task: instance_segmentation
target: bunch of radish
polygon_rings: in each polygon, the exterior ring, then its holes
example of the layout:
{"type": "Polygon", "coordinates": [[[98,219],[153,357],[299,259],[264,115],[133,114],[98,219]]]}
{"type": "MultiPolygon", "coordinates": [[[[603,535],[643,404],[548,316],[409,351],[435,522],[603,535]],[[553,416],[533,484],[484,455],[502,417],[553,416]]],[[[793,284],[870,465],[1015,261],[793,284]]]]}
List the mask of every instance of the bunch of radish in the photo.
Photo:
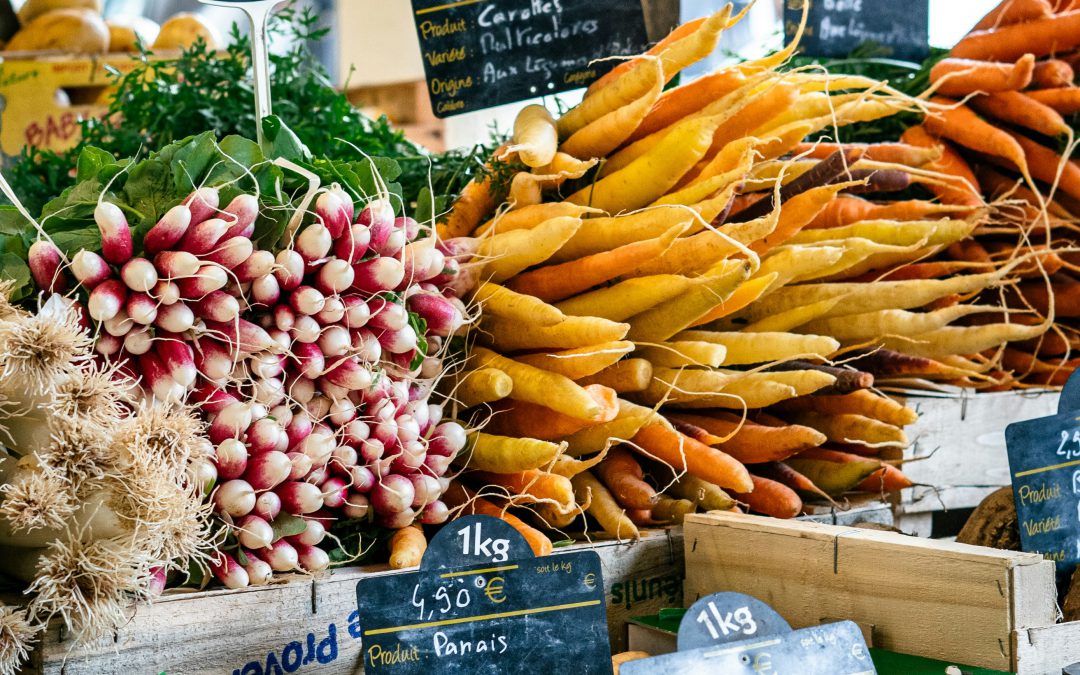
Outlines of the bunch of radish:
{"type": "Polygon", "coordinates": [[[98,330],[95,348],[101,357],[120,364],[141,381],[146,395],[158,399],[186,399],[199,404],[209,424],[209,440],[216,447],[214,463],[202,478],[214,486],[209,498],[233,532],[238,548],[217,554],[211,570],[229,588],[267,582],[274,571],[319,571],[330,563],[320,546],[330,522],[339,518],[371,518],[387,528],[443,523],[449,511],[440,498],[447,485],[444,473],[466,442],[463,428],[442,420],[442,407],[429,403],[429,395],[441,371],[445,341],[465,323],[465,306],[456,296],[462,283],[461,257],[469,253],[462,242],[439,242],[433,232],[410,217],[398,216],[387,198],[372,199],[356,213],[353,199],[336,184],[317,196],[314,221],[291,236],[288,245],[276,252],[258,249],[252,241],[260,201],[243,193],[221,208],[218,190],[202,187],[164,215],[146,234],[139,257],[123,211],[103,201],[94,214],[102,236],[101,253],[81,250],[66,269],[59,251],[46,241],[36,243],[30,261],[34,279],[43,289],[64,293],[68,269],[88,295],[85,312],[98,330]],[[306,522],[304,531],[281,537],[273,524],[282,512],[306,522]]]}

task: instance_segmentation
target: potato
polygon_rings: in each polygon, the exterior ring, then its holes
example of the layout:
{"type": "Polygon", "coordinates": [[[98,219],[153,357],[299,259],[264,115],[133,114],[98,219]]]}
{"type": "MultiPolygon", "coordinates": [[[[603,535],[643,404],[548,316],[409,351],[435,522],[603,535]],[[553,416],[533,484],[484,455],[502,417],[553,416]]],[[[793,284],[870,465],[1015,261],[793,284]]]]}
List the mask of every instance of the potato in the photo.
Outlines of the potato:
{"type": "Polygon", "coordinates": [[[215,30],[205,22],[198,15],[190,13],[178,13],[167,20],[161,27],[160,32],[153,44],[153,49],[183,49],[196,42],[197,38],[202,37],[210,49],[217,49],[220,43],[215,30]]]}
{"type": "Polygon", "coordinates": [[[62,9],[88,9],[100,14],[102,10],[102,0],[26,0],[25,4],[20,8],[17,14],[20,24],[23,28],[37,17],[51,11],[62,9]]]}
{"type": "Polygon", "coordinates": [[[152,20],[142,17],[117,17],[106,20],[109,31],[109,52],[138,52],[138,42],[148,49],[155,41],[160,31],[160,26],[152,20]]]}
{"type": "Polygon", "coordinates": [[[59,9],[40,15],[16,33],[5,47],[5,51],[36,51],[55,50],[73,53],[106,53],[109,43],[109,30],[101,16],[92,10],[84,9],[59,9]]]}

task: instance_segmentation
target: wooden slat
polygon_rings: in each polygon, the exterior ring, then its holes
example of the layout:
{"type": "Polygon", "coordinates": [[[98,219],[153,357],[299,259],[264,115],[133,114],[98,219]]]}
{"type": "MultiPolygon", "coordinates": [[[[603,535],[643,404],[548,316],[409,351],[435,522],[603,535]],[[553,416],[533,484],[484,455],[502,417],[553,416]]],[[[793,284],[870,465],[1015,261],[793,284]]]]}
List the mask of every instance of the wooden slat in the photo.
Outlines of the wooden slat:
{"type": "Polygon", "coordinates": [[[1057,392],[1036,391],[978,394],[963,392],[951,397],[909,396],[905,402],[920,413],[919,421],[905,430],[914,443],[903,454],[905,474],[920,486],[903,491],[896,515],[974,507],[995,488],[1010,484],[1004,436],[1004,428],[1013,421],[1032,419],[1056,414],[1057,392]]]}
{"type": "MultiPolygon", "coordinates": [[[[317,578],[299,577],[278,585],[233,591],[183,592],[164,596],[151,605],[138,608],[131,622],[119,630],[114,641],[71,652],[71,641],[63,640],[58,626],[50,627],[24,673],[31,675],[152,675],[163,672],[173,675],[279,673],[266,667],[269,658],[278,664],[300,651],[303,659],[313,657],[293,672],[323,675],[351,675],[362,672],[362,651],[358,637],[355,587],[363,576],[394,573],[381,566],[339,569],[317,578]],[[260,662],[260,670],[245,665],[260,662]]],[[[682,606],[683,550],[681,528],[649,531],[637,542],[605,542],[558,549],[555,554],[591,548],[600,556],[608,602],[609,632],[614,651],[626,650],[626,621],[631,617],[658,613],[661,608],[682,606]]]]}
{"type": "Polygon", "coordinates": [[[1057,675],[1062,672],[1062,667],[1080,662],[1080,621],[1063,624],[1017,631],[1013,635],[1013,646],[1016,658],[1012,669],[1020,675],[1030,675],[1050,673],[1057,675]]]}
{"type": "Polygon", "coordinates": [[[874,646],[900,652],[1002,670],[1011,667],[1011,634],[1015,627],[1053,624],[1053,595],[1044,595],[1053,583],[1053,565],[1039,556],[908,537],[896,533],[776,520],[735,514],[689,515],[684,526],[687,551],[686,603],[709,593],[726,590],[748,593],[767,602],[796,627],[815,625],[827,618],[842,617],[874,626],[874,646]],[[1014,603],[1009,589],[1019,578],[1028,590],[1042,588],[1043,598],[1014,603]]]}

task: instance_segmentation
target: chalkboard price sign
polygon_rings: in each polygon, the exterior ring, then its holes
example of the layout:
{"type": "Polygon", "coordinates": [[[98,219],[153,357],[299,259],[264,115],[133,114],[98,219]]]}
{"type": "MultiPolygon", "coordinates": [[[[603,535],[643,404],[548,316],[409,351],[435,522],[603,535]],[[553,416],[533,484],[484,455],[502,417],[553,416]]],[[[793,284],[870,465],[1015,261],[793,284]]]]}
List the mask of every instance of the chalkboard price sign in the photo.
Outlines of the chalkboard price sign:
{"type": "Polygon", "coordinates": [[[432,539],[418,572],[365,578],[358,583],[357,594],[366,673],[405,675],[471,674],[528,672],[611,673],[604,590],[599,557],[595,552],[585,551],[535,558],[523,537],[502,520],[486,516],[468,516],[448,524],[432,539]]]}
{"type": "Polygon", "coordinates": [[[583,87],[617,65],[615,60],[594,62],[598,59],[641,53],[648,43],[641,3],[635,0],[411,0],[434,112],[439,118],[583,87]]]}
{"type": "Polygon", "coordinates": [[[799,47],[802,52],[814,57],[846,57],[857,48],[871,42],[881,50],[876,56],[920,62],[929,55],[929,0],[786,0],[784,16],[785,32],[788,41],[795,37],[803,12],[804,2],[809,4],[807,26],[799,47]]]}
{"type": "Polygon", "coordinates": [[[656,673],[678,673],[682,675],[758,675],[762,673],[798,673],[802,675],[872,675],[876,672],[863,636],[857,625],[849,621],[795,630],[768,605],[746,594],[727,592],[710,595],[700,599],[689,608],[681,621],[677,641],[679,652],[627,662],[620,667],[621,675],[652,675],[656,673]]]}
{"type": "Polygon", "coordinates": [[[1060,395],[1058,415],[1010,424],[1005,432],[1014,498],[1019,520],[1021,544],[1024,551],[1039,553],[1054,561],[1060,576],[1068,575],[1080,562],[1080,376],[1073,373],[1060,395]]]}

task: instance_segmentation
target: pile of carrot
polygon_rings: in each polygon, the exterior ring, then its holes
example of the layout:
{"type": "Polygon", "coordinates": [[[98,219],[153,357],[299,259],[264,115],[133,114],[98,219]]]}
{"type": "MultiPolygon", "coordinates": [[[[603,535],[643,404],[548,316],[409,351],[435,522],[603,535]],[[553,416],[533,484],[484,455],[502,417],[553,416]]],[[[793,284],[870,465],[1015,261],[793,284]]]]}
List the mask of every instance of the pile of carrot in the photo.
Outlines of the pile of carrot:
{"type": "Polygon", "coordinates": [[[1002,291],[983,292],[976,303],[1007,304],[1016,313],[965,317],[960,323],[973,327],[1008,319],[1021,332],[1021,326],[1051,328],[1045,332],[1006,346],[988,345],[975,359],[994,388],[1063,385],[1079,362],[1074,351],[1080,346],[1080,251],[1076,225],[1080,207],[1080,165],[1073,159],[1075,118],[1080,111],[1080,93],[1074,68],[1080,59],[1080,3],[1063,0],[1004,0],[930,70],[932,109],[923,123],[905,131],[902,141],[941,153],[931,167],[950,177],[946,182],[925,185],[942,204],[965,209],[991,204],[990,216],[964,240],[954,243],[932,260],[877,273],[875,278],[886,280],[953,273],[961,269],[987,271],[1014,264],[1017,283],[1002,291]]]}
{"type": "Polygon", "coordinates": [[[646,53],[621,64],[590,87],[582,103],[557,119],[536,105],[522,111],[512,140],[493,161],[515,160],[529,167],[513,176],[506,201],[498,203],[491,180],[473,183],[440,226],[443,237],[474,236],[479,254],[469,270],[478,281],[472,298],[483,314],[470,333],[471,357],[444,389],[471,431],[446,503],[457,509],[504,515],[525,532],[537,551],[548,549],[552,531],[576,536],[597,526],[613,537],[634,537],[643,525],[676,522],[693,510],[743,509],[784,518],[804,512],[803,498],[832,499],[853,491],[880,493],[910,486],[895,460],[909,441],[902,428],[917,419],[913,410],[875,390],[875,384],[937,381],[982,386],[1001,384],[981,355],[1014,342],[1039,339],[1050,325],[989,297],[1031,272],[1033,256],[979,265],[935,258],[993,224],[982,199],[960,204],[895,198],[913,185],[958,188],[941,145],[906,142],[862,146],[808,142],[824,130],[909,112],[930,113],[940,105],[907,97],[868,77],[781,70],[795,48],[722,69],[684,85],[664,89],[680,70],[710,53],[735,21],[729,8],[682,26],[646,53]]]}

